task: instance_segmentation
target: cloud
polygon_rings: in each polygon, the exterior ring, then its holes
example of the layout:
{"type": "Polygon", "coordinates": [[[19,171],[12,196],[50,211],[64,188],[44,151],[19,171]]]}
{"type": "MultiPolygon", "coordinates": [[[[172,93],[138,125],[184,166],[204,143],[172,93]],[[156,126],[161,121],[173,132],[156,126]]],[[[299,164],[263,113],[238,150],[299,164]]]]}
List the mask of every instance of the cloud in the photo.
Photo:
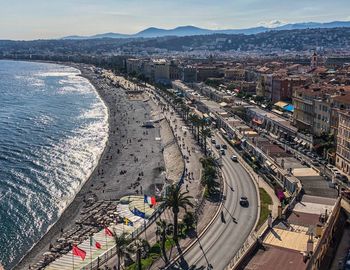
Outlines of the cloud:
{"type": "Polygon", "coordinates": [[[271,20],[273,21],[263,22],[258,23],[259,26],[263,26],[265,27],[272,28],[284,25],[286,24],[286,22],[279,20],[271,20]]]}

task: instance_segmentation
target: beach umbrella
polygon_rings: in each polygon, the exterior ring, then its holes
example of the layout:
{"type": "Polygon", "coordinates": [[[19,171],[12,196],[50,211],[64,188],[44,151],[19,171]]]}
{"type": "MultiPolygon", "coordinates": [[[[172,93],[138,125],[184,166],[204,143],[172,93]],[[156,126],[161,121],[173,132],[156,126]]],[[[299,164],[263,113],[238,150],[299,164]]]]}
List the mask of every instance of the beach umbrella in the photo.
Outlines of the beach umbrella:
{"type": "Polygon", "coordinates": [[[66,238],[60,238],[56,241],[61,242],[65,242],[66,240],[66,238]]]}

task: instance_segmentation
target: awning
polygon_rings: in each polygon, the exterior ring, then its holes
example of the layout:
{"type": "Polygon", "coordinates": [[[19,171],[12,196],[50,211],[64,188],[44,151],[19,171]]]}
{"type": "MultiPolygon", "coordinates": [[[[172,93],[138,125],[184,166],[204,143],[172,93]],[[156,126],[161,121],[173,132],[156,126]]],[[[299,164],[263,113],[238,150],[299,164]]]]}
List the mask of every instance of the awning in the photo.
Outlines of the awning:
{"type": "Polygon", "coordinates": [[[276,103],[273,105],[282,109],[286,106],[288,105],[288,103],[280,101],[276,103]]]}
{"type": "Polygon", "coordinates": [[[283,112],[279,111],[280,110],[273,109],[272,112],[274,112],[280,115],[283,115],[283,112]]]}
{"type": "Polygon", "coordinates": [[[294,112],[294,106],[290,104],[286,105],[288,106],[283,107],[283,110],[290,112],[294,112]]]}

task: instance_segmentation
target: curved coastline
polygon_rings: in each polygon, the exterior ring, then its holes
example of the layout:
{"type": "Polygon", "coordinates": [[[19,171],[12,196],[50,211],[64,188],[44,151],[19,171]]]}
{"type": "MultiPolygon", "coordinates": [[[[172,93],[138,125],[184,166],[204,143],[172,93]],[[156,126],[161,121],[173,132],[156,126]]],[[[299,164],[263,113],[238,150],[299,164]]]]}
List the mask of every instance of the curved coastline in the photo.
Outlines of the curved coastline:
{"type": "MultiPolygon", "coordinates": [[[[32,261],[35,260],[42,255],[43,251],[48,249],[52,239],[58,235],[62,228],[67,229],[75,224],[75,220],[78,216],[83,204],[83,194],[85,190],[93,182],[93,174],[100,165],[103,157],[106,154],[108,142],[110,137],[111,125],[114,125],[110,118],[110,101],[101,93],[101,89],[93,82],[91,75],[83,71],[82,67],[77,64],[71,65],[67,65],[67,63],[50,63],[74,68],[81,72],[75,76],[80,76],[86,79],[92,86],[96,92],[99,99],[101,100],[107,111],[107,134],[103,149],[100,154],[98,161],[88,177],[81,184],[72,198],[68,201],[60,214],[59,218],[51,225],[48,228],[41,238],[35,243],[12,269],[27,269],[32,261]]],[[[48,64],[48,62],[42,62],[48,64]]]]}

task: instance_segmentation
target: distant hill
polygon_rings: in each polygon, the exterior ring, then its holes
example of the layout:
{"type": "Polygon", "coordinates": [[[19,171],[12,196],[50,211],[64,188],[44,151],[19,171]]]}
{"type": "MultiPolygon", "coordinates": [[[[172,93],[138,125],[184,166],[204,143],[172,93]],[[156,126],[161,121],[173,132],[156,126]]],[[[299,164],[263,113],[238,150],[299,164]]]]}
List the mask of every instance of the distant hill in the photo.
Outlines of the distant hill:
{"type": "Polygon", "coordinates": [[[63,39],[69,39],[73,40],[88,39],[111,38],[149,38],[171,36],[176,36],[180,37],[189,36],[201,35],[220,34],[243,34],[248,35],[261,33],[273,30],[277,31],[282,30],[295,30],[319,28],[329,28],[346,27],[350,27],[350,21],[335,21],[325,23],[311,22],[288,24],[272,28],[264,27],[262,26],[243,29],[237,29],[215,30],[206,29],[200,28],[193,26],[182,26],[171,29],[164,29],[152,27],[146,29],[135,34],[129,34],[109,33],[99,34],[91,36],[78,36],[76,35],[64,37],[63,39]]]}

